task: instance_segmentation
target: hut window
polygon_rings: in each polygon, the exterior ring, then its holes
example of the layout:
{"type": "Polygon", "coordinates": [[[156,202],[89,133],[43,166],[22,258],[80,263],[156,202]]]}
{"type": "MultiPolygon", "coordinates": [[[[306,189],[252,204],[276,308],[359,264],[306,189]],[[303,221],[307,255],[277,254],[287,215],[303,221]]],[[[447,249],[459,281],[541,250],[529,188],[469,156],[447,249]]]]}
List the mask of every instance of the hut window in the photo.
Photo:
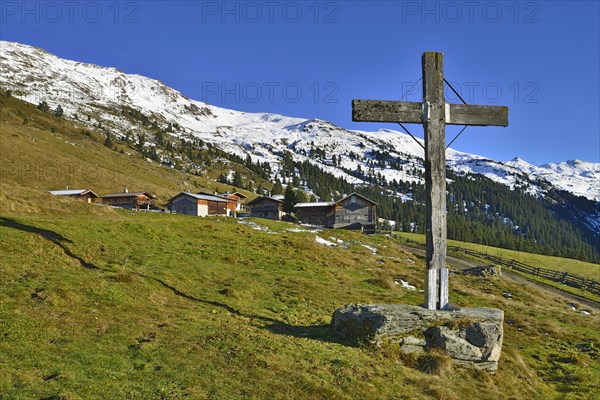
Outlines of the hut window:
{"type": "Polygon", "coordinates": [[[354,194],[351,198],[351,204],[355,204],[356,202],[356,197],[354,194]]]}

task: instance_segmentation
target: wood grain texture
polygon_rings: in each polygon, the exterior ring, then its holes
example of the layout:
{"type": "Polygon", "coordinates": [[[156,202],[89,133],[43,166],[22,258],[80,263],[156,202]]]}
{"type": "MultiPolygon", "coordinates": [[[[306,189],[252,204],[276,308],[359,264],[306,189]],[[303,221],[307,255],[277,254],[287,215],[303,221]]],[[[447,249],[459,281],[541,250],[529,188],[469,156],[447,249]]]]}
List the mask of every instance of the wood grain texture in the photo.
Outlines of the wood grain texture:
{"type": "Polygon", "coordinates": [[[423,105],[419,102],[405,102],[395,101],[373,100],[356,99],[352,101],[352,120],[356,122],[372,122],[415,123],[422,123],[423,111],[423,105]]]}
{"type": "Polygon", "coordinates": [[[355,99],[352,103],[352,121],[360,122],[423,123],[425,139],[426,232],[426,244],[425,307],[439,310],[448,309],[448,271],[445,264],[447,248],[446,174],[445,159],[445,125],[508,126],[508,108],[503,106],[492,106],[449,104],[445,103],[443,65],[443,54],[436,52],[424,52],[422,58],[423,102],[409,102],[355,99]]]}
{"type": "MultiPolygon", "coordinates": [[[[426,264],[428,270],[438,270],[445,268],[446,250],[446,191],[445,150],[445,130],[446,122],[443,73],[443,53],[426,52],[422,57],[423,85],[424,101],[428,104],[429,114],[424,124],[425,138],[425,169],[426,203],[426,264]]],[[[436,272],[436,287],[428,287],[425,296],[425,301],[428,307],[433,303],[438,310],[439,308],[440,295],[439,290],[441,286],[447,287],[447,282],[443,284],[439,281],[440,275],[436,272]]]]}
{"type": "Polygon", "coordinates": [[[453,125],[493,126],[508,126],[508,107],[502,106],[462,105],[464,104],[449,104],[449,114],[446,119],[446,124],[453,125]]]}

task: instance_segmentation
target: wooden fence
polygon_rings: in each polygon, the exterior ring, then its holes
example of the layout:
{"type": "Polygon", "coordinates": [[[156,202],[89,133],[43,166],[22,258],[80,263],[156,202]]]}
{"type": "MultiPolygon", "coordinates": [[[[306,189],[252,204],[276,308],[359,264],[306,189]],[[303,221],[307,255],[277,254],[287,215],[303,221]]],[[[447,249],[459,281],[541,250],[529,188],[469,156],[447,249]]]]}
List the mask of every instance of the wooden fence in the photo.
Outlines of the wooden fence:
{"type": "Polygon", "coordinates": [[[588,291],[593,294],[600,295],[600,282],[593,279],[589,279],[573,274],[565,272],[536,267],[514,260],[495,256],[482,252],[463,248],[458,246],[451,246],[447,249],[462,253],[490,261],[495,264],[503,266],[527,274],[537,276],[576,288],[588,291]]]}

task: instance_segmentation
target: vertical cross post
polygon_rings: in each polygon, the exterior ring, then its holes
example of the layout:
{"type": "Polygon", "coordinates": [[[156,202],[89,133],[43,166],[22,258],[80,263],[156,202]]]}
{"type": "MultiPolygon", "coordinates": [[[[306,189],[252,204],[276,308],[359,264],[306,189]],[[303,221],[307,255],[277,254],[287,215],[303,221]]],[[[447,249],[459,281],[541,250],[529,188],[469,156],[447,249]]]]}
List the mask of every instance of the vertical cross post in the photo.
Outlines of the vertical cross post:
{"type": "Polygon", "coordinates": [[[435,52],[425,52],[422,57],[424,121],[425,141],[425,171],[426,201],[426,260],[427,266],[426,275],[425,306],[429,309],[438,309],[442,310],[448,308],[448,271],[445,264],[446,252],[446,190],[445,145],[446,107],[444,95],[443,54],[435,52]]]}
{"type": "Polygon", "coordinates": [[[494,126],[508,126],[508,108],[503,106],[488,106],[445,103],[443,68],[443,54],[436,52],[425,52],[422,57],[423,103],[395,101],[355,99],[352,103],[352,121],[406,123],[423,124],[425,133],[425,175],[426,197],[426,247],[425,306],[429,309],[445,310],[449,309],[448,298],[448,271],[445,264],[447,223],[446,216],[445,129],[446,125],[494,126]]]}

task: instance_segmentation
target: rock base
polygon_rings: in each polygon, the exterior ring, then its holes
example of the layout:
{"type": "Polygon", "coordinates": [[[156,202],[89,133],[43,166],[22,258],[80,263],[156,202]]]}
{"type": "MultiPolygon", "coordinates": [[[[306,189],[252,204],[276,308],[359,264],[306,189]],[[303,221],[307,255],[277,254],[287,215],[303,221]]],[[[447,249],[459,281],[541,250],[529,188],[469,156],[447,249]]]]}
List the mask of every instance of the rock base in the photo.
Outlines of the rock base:
{"type": "Polygon", "coordinates": [[[443,349],[459,366],[487,370],[493,372],[497,370],[503,338],[503,322],[504,314],[502,310],[485,308],[465,308],[450,310],[431,310],[417,306],[394,304],[353,304],[336,310],[333,315],[331,326],[333,334],[340,339],[361,343],[368,342],[379,345],[385,342],[398,343],[404,353],[423,352],[433,348],[443,349]]]}

